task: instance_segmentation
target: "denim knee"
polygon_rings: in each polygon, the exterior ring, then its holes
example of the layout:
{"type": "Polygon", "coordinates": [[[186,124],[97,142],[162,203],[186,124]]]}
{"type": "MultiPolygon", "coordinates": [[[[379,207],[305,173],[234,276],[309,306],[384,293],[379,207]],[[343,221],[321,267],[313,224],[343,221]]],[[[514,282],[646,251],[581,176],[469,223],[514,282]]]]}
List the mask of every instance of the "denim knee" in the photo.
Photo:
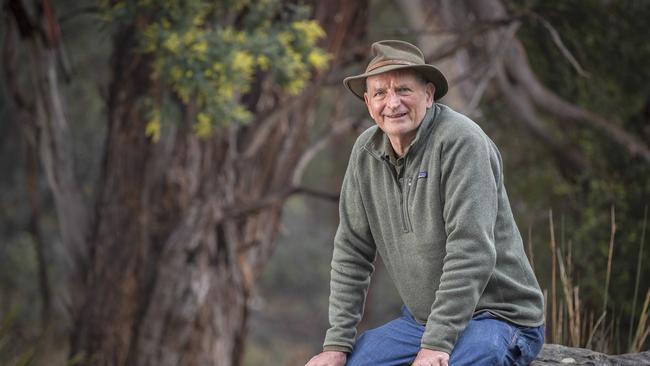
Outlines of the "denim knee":
{"type": "Polygon", "coordinates": [[[524,327],[513,324],[490,314],[482,314],[471,320],[468,326],[461,334],[452,353],[450,360],[450,365],[457,366],[471,365],[475,366],[518,365],[527,365],[534,359],[541,349],[544,340],[543,333],[543,327],[524,327]]]}
{"type": "Polygon", "coordinates": [[[486,342],[475,341],[471,342],[467,342],[457,345],[452,352],[449,364],[453,366],[500,366],[504,364],[505,353],[507,348],[494,342],[486,342]]]}
{"type": "Polygon", "coordinates": [[[351,354],[348,359],[346,366],[388,366],[410,364],[413,360],[419,350],[422,334],[424,330],[423,326],[418,325],[406,318],[400,317],[380,327],[365,331],[358,339],[351,354]]]}
{"type": "Polygon", "coordinates": [[[516,349],[519,357],[514,357],[515,361],[514,366],[527,366],[535,359],[543,347],[544,341],[544,335],[545,329],[544,326],[529,328],[522,328],[516,343],[516,349]]]}

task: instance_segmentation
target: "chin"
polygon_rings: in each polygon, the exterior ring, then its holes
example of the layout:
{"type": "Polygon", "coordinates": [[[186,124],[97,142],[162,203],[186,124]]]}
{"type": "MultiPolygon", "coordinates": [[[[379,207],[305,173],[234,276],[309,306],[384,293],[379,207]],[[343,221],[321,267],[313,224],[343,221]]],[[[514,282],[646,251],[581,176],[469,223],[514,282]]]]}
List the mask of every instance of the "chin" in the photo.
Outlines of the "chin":
{"type": "Polygon", "coordinates": [[[389,130],[390,129],[395,131],[406,130],[411,130],[410,126],[412,126],[413,125],[411,121],[407,120],[395,120],[397,121],[393,121],[385,122],[384,125],[387,126],[389,130]]]}
{"type": "Polygon", "coordinates": [[[413,129],[414,125],[411,121],[407,120],[401,120],[397,121],[393,121],[386,123],[386,126],[390,129],[394,130],[395,131],[407,131],[413,129]]]}

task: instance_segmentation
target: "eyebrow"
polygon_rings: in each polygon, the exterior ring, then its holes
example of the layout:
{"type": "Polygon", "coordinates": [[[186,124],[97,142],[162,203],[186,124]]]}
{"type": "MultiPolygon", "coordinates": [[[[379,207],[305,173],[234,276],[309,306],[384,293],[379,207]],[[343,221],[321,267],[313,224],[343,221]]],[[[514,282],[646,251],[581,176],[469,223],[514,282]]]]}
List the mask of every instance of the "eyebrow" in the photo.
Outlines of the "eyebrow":
{"type": "MultiPolygon", "coordinates": [[[[414,72],[411,74],[415,77],[415,81],[420,84],[424,86],[429,82],[423,75],[418,72],[414,72]]],[[[369,85],[367,77],[364,83],[365,89],[366,92],[369,88],[369,85]]],[[[410,73],[408,72],[401,72],[404,74],[410,73]]]]}
{"type": "MultiPolygon", "coordinates": [[[[365,90],[368,91],[372,87],[374,91],[389,89],[390,87],[385,84],[381,84],[378,86],[370,86],[365,90]]],[[[414,88],[406,83],[402,83],[400,84],[396,84],[392,87],[395,89],[412,89],[414,88]]]]}

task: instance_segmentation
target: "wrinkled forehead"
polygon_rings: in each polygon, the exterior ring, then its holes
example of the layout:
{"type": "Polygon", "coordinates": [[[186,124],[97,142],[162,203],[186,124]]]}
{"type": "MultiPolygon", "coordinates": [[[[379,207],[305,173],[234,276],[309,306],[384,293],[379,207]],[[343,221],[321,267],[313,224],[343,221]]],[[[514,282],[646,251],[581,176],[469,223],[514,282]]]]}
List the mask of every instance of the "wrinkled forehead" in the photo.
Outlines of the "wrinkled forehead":
{"type": "Polygon", "coordinates": [[[425,85],[427,81],[424,77],[417,72],[411,69],[403,69],[401,70],[396,70],[390,71],[376,75],[370,76],[366,79],[366,89],[371,88],[386,87],[408,83],[416,82],[422,85],[425,85]]]}

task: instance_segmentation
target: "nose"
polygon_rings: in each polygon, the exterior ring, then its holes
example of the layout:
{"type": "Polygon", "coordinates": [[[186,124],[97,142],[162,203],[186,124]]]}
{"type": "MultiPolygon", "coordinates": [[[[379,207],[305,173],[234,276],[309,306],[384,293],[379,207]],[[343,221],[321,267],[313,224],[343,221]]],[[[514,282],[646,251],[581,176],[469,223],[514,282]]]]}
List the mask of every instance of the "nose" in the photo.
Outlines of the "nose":
{"type": "Polygon", "coordinates": [[[398,108],[401,103],[400,97],[397,93],[393,91],[389,91],[388,94],[387,106],[390,108],[398,108]]]}

